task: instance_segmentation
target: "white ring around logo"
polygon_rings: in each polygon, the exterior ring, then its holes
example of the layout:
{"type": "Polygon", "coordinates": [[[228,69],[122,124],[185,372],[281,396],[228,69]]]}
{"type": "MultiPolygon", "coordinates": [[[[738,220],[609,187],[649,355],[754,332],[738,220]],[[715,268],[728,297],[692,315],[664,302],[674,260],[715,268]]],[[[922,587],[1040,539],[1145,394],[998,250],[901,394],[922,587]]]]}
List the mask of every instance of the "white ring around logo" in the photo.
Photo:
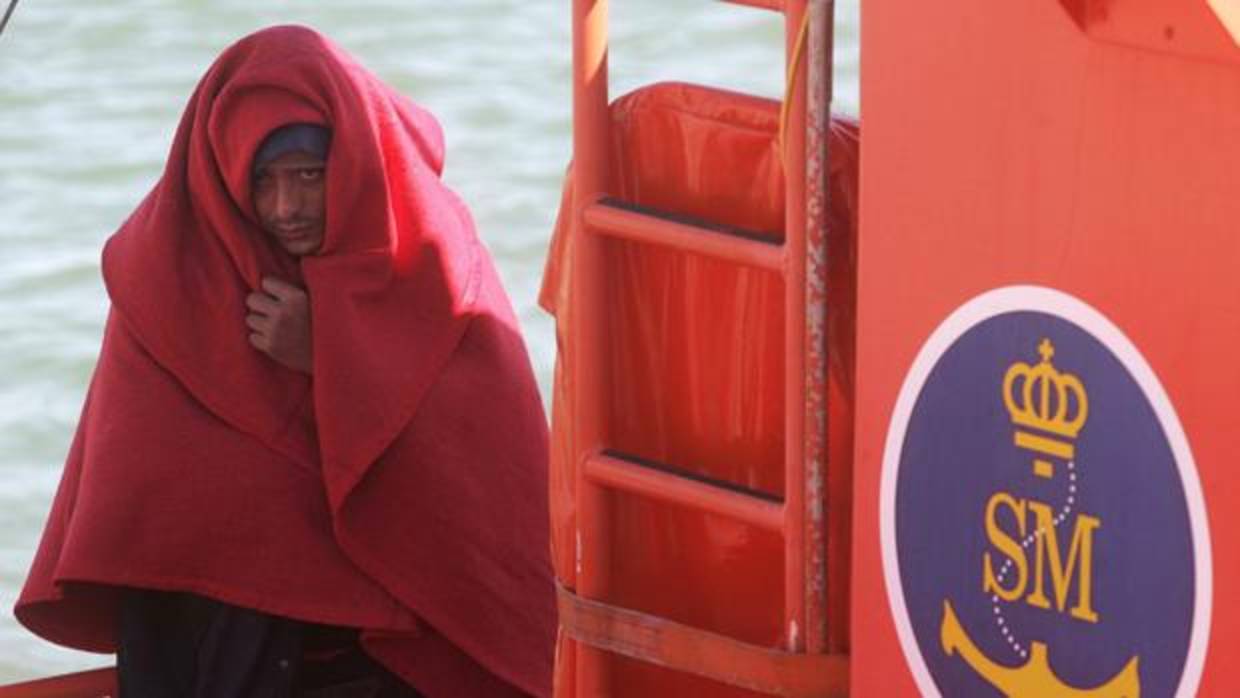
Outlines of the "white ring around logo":
{"type": "Polygon", "coordinates": [[[964,303],[935,329],[919,351],[901,387],[889,425],[882,462],[879,515],[882,564],[888,599],[902,650],[921,694],[929,698],[941,696],[921,653],[909,619],[902,588],[895,534],[895,501],[902,450],[909,419],[927,378],[942,356],[966,332],[987,319],[1010,312],[1031,311],[1047,313],[1076,324],[1109,349],[1131,375],[1149,401],[1168,439],[1183,485],[1190,522],[1195,564],[1195,595],[1191,635],[1185,664],[1176,696],[1193,696],[1201,678],[1209,632],[1212,594],[1212,566],[1205,504],[1191,449],[1170,400],[1150,366],[1127,336],[1098,310],[1064,292],[1041,286],[1010,286],[990,290],[964,303]]]}

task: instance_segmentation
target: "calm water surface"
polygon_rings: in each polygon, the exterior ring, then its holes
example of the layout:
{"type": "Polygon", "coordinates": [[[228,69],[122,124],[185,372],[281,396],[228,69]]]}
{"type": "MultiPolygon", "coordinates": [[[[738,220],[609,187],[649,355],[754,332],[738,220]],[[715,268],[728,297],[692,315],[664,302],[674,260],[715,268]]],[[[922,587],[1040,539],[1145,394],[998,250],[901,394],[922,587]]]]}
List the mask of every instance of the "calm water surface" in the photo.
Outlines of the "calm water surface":
{"type": "MultiPolygon", "coordinates": [[[[20,4],[0,43],[0,358],[0,683],[107,664],[112,658],[63,650],[40,640],[18,626],[10,612],[37,543],[98,349],[107,303],[99,272],[100,246],[157,179],[182,108],[196,81],[220,50],[245,33],[273,23],[300,22],[325,31],[382,77],[437,114],[449,141],[446,179],[468,201],[515,304],[545,396],[555,355],[552,325],[536,306],[536,295],[570,145],[569,2],[503,0],[299,2],[124,0],[104,3],[28,0],[20,4]]],[[[782,91],[782,22],[775,14],[710,2],[619,0],[612,3],[612,95],[657,79],[682,79],[778,97],[782,91]]],[[[841,2],[837,42],[837,109],[857,112],[857,0],[841,2]]]]}

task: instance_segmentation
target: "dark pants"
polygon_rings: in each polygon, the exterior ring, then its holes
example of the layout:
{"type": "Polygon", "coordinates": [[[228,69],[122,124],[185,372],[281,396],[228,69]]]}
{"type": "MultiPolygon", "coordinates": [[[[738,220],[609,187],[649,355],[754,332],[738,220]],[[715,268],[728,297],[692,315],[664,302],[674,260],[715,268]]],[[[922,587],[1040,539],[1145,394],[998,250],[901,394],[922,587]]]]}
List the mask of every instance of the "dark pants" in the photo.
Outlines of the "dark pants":
{"type": "Polygon", "coordinates": [[[364,654],[358,644],[356,631],[310,624],[231,605],[190,594],[133,589],[124,593],[120,611],[118,666],[120,698],[420,698],[420,694],[364,654]]]}

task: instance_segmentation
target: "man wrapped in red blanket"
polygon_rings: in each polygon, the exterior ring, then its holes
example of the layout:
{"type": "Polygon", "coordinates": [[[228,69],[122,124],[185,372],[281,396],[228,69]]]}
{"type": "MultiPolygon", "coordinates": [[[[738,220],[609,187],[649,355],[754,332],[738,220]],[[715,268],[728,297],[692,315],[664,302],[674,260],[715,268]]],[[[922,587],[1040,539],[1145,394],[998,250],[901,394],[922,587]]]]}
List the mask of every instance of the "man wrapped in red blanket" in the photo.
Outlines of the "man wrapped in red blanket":
{"type": "Polygon", "coordinates": [[[464,205],[441,181],[444,142],[435,118],[386,86],[326,38],[306,28],[276,27],[244,38],[217,58],[189,100],[161,180],[107,244],[102,267],[112,306],[100,356],[50,517],[15,614],[24,625],[52,642],[92,651],[118,651],[122,694],[146,698],[309,695],[548,696],[556,618],[548,550],[545,419],[514,314],[464,205]]]}

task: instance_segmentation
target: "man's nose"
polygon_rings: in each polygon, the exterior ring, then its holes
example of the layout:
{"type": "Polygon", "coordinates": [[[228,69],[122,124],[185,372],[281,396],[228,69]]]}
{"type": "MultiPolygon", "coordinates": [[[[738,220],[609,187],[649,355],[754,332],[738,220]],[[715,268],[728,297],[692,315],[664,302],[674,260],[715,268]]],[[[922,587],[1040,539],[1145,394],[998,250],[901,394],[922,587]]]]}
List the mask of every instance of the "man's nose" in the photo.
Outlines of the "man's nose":
{"type": "Polygon", "coordinates": [[[296,182],[281,177],[277,182],[275,204],[275,212],[277,217],[281,219],[291,217],[299,213],[302,199],[300,190],[296,182]]]}

